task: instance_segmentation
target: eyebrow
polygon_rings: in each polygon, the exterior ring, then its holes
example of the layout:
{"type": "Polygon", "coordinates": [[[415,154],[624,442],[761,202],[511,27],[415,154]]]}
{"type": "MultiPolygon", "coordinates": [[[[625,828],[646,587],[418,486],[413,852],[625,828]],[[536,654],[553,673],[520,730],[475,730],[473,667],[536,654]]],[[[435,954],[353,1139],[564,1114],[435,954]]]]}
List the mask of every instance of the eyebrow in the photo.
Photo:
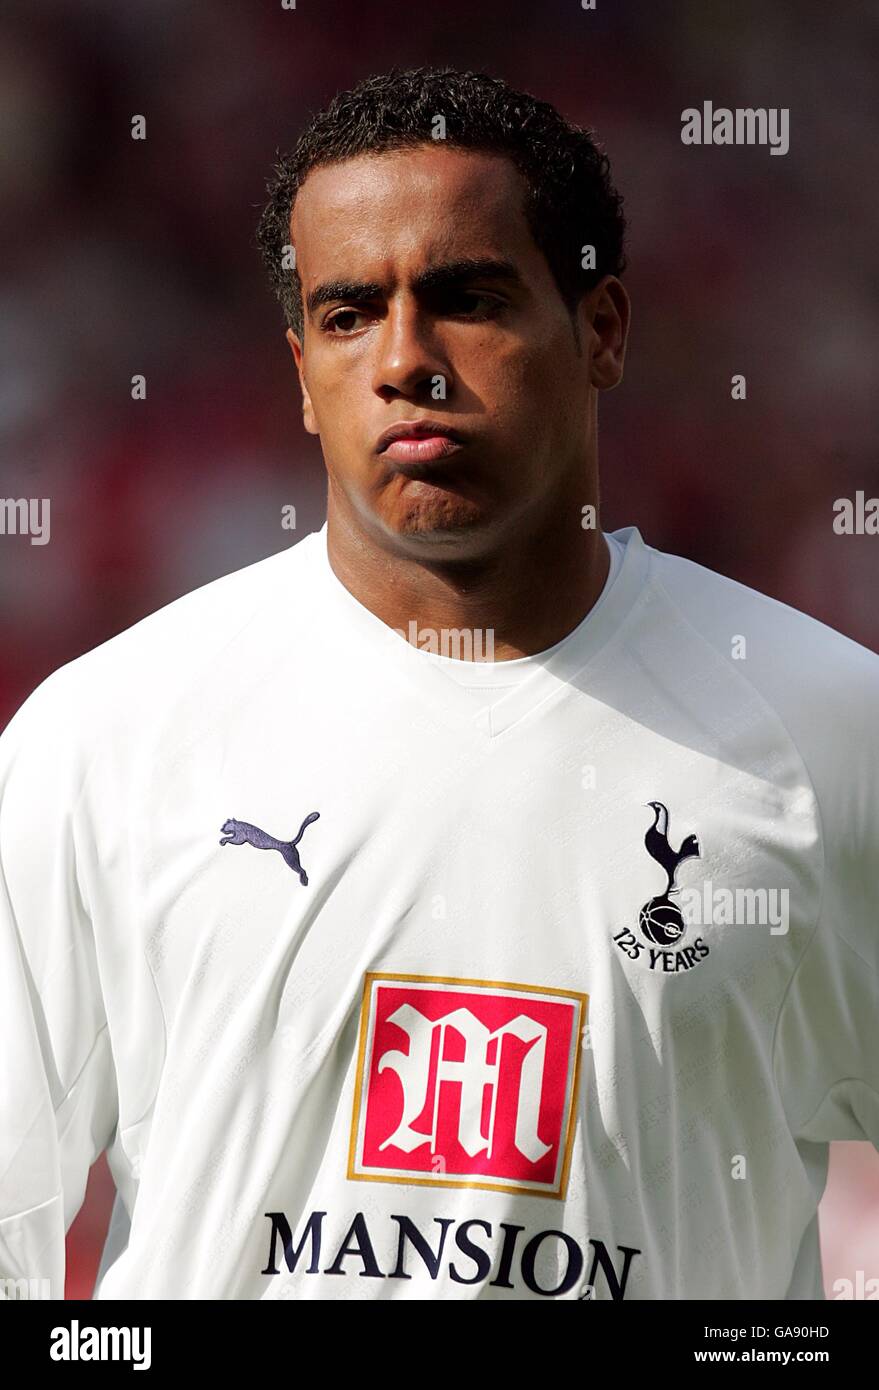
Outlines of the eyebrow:
{"type": "MultiPolygon", "coordinates": [[[[475,279],[502,280],[523,286],[522,278],[513,261],[501,258],[464,258],[431,267],[414,277],[413,286],[417,293],[437,292],[475,279]]],[[[309,316],[323,305],[341,301],[364,301],[378,298],[384,290],[380,283],[341,280],[323,282],[307,294],[306,303],[309,316]]]]}

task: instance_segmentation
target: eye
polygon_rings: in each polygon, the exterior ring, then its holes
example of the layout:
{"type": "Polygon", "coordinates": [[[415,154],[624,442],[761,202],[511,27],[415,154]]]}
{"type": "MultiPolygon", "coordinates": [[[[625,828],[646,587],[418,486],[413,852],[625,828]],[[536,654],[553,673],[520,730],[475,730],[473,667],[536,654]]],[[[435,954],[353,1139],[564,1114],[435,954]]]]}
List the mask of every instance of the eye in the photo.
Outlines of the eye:
{"type": "Polygon", "coordinates": [[[351,323],[351,320],[366,317],[365,311],[358,310],[351,308],[342,308],[329,315],[322,323],[322,331],[335,336],[346,336],[357,330],[357,325],[351,323]]]}
{"type": "Polygon", "coordinates": [[[450,290],[444,300],[444,307],[446,311],[455,315],[473,318],[485,318],[498,311],[501,307],[501,302],[494,295],[474,290],[462,290],[450,290]]]}

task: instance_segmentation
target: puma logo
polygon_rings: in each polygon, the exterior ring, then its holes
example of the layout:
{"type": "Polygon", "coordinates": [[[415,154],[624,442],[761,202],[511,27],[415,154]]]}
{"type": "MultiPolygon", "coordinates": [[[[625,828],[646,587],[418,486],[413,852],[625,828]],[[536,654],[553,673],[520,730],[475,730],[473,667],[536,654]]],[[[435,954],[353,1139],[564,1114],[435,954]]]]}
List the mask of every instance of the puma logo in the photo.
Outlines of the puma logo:
{"type": "Polygon", "coordinates": [[[307,826],[318,819],[320,813],[313,812],[305,817],[295,838],[289,841],[279,840],[271,836],[255,825],[235,819],[227,819],[221,828],[224,836],[219,842],[221,845],[230,844],[240,845],[248,843],[259,849],[277,850],[287,865],[297,873],[303,886],[308,885],[308,877],[301,864],[297,846],[307,826]]]}

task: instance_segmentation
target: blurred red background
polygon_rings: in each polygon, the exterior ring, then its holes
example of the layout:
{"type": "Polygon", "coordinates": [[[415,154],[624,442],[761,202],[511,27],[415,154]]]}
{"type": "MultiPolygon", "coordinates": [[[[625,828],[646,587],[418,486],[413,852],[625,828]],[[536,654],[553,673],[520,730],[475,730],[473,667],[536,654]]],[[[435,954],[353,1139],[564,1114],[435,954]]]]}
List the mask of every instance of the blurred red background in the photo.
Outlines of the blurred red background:
{"type": "MultiPolygon", "coordinates": [[[[601,403],[604,526],[638,525],[649,544],[686,555],[805,610],[877,650],[877,536],[839,536],[832,530],[834,499],[879,494],[879,466],[870,390],[879,348],[875,310],[877,9],[858,0],[838,8],[819,0],[602,3],[593,12],[560,0],[515,10],[497,0],[429,7],[333,0],[283,10],[280,1],[77,0],[43,0],[39,8],[8,0],[0,26],[0,265],[0,441],[5,495],[52,498],[50,545],[6,535],[0,547],[0,725],[47,673],[189,589],[279,549],[323,524],[324,488],[319,444],[301,428],[298,389],[279,311],[266,288],[252,237],[275,148],[291,146],[306,114],[361,77],[396,64],[445,63],[488,71],[555,103],[569,119],[597,127],[626,200],[634,322],[625,385],[601,403]],[[765,147],[683,147],[680,111],[709,99],[716,105],[789,107],[791,152],[774,158],[765,147]],[[747,401],[731,400],[730,377],[746,375],[747,401]],[[296,506],[297,533],[281,530],[281,507],[296,506]],[[131,377],[146,376],[146,400],[131,400],[131,377]],[[133,116],[146,118],[146,140],[130,139],[133,116]]],[[[835,1145],[822,1223],[828,1294],[836,1277],[879,1276],[879,1158],[867,1145],[835,1145]]],[[[89,1297],[113,1194],[101,1159],[69,1239],[69,1297],[89,1297]]]]}

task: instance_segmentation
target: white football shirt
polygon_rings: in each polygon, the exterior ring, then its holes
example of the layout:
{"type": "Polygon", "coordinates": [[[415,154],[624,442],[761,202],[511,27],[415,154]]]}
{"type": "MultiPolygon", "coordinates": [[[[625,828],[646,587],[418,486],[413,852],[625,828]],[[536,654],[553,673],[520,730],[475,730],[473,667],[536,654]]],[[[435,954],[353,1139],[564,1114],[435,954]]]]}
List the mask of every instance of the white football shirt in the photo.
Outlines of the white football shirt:
{"type": "Polygon", "coordinates": [[[190,593],[54,673],[28,698],[0,738],[0,1278],[45,1278],[63,1296],[65,1232],[80,1207],[90,1164],[106,1146],[119,1197],[96,1297],[134,1299],[821,1299],[817,1214],[831,1139],[879,1140],[879,657],[811,619],[695,564],[648,547],[635,527],[616,532],[623,559],[591,615],[512,686],[482,701],[353,598],[328,565],[325,527],[287,550],[190,593]]]}
{"type": "MultiPolygon", "coordinates": [[[[433,651],[431,646],[442,645],[436,639],[419,642],[417,630],[409,637],[444,673],[467,689],[484,706],[493,704],[500,695],[529,677],[535,669],[560,653],[564,646],[581,641],[586,624],[592,620],[600,605],[604,601],[621,566],[624,549],[617,537],[610,534],[605,537],[610,557],[609,572],[601,593],[590,611],[576,628],[555,644],[541,653],[496,662],[491,655],[490,641],[493,634],[480,634],[478,643],[474,635],[469,635],[469,660],[447,652],[433,651]]],[[[445,643],[446,647],[467,648],[467,637],[453,642],[449,633],[445,643]]]]}

